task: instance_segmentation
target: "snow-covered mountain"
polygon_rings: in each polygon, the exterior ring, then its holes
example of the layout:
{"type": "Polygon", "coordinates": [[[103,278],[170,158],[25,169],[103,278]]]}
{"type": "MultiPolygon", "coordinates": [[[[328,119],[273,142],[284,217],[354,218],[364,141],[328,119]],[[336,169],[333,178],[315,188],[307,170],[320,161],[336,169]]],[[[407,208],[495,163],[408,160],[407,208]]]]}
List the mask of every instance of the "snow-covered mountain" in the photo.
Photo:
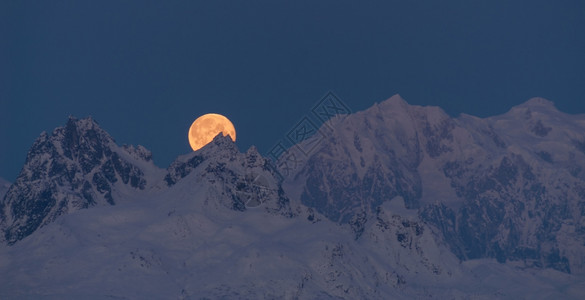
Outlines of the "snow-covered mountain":
{"type": "Polygon", "coordinates": [[[102,129],[92,118],[78,120],[70,116],[66,126],[55,129],[52,134],[42,133],[30,149],[24,166],[16,180],[8,190],[0,206],[0,228],[4,232],[3,236],[8,244],[12,244],[29,235],[39,228],[52,222],[61,215],[92,206],[113,205],[117,202],[132,198],[137,191],[147,190],[161,176],[160,171],[152,162],[152,154],[142,146],[117,146],[109,134],[102,129]]]}
{"type": "MultiPolygon", "coordinates": [[[[290,172],[284,186],[290,197],[314,208],[332,221],[342,223],[355,223],[356,219],[369,220],[375,218],[375,211],[378,206],[399,196],[403,198],[407,208],[417,210],[421,220],[438,232],[460,260],[493,258],[501,262],[510,261],[525,266],[552,268],[565,272],[585,273],[585,155],[585,115],[570,115],[558,111],[550,101],[538,98],[532,99],[503,115],[484,119],[463,115],[458,118],[451,118],[438,107],[422,107],[409,105],[397,95],[364,111],[333,120],[321,129],[327,131],[315,151],[306,157],[302,164],[290,172]]],[[[287,156],[283,155],[279,165],[286,165],[287,156]]],[[[316,143],[310,139],[304,143],[316,143]]]]}
{"type": "Polygon", "coordinates": [[[247,209],[259,207],[263,210],[292,218],[295,214],[290,206],[289,200],[284,194],[281,184],[281,178],[271,161],[261,156],[253,145],[246,153],[240,153],[235,145],[228,136],[224,136],[220,134],[209,144],[199,151],[180,156],[170,165],[164,178],[163,187],[170,188],[195,171],[198,181],[209,185],[207,197],[223,200],[215,203],[236,211],[246,211],[247,209]]]}
{"type": "Polygon", "coordinates": [[[484,119],[464,115],[453,119],[436,107],[412,106],[395,96],[367,110],[331,120],[321,128],[323,134],[303,142],[317,145],[311,153],[297,153],[294,168],[285,160],[303,144],[282,156],[275,165],[252,148],[242,154],[230,138],[219,135],[203,149],[179,157],[165,170],[153,166],[151,154],[142,147],[120,146],[91,119],[73,119],[50,135],[42,134],[30,150],[25,167],[2,201],[1,227],[7,240],[0,247],[0,269],[5,276],[0,276],[0,299],[41,298],[117,298],[240,299],[245,298],[324,299],[400,299],[445,298],[452,299],[537,298],[583,299],[585,294],[582,209],[585,173],[585,116],[559,113],[549,101],[535,98],[501,116],[484,119]]]}

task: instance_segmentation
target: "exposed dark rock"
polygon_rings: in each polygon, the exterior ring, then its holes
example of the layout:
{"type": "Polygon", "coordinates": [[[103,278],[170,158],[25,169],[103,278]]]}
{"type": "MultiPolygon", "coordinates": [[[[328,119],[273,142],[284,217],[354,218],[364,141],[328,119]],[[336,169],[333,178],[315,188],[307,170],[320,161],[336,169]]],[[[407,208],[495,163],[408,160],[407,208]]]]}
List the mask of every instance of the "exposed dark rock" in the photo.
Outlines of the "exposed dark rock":
{"type": "Polygon", "coordinates": [[[115,185],[121,182],[139,190],[145,189],[146,183],[145,174],[135,164],[137,160],[123,158],[117,151],[129,150],[127,156],[148,160],[151,156],[149,151],[140,146],[120,148],[108,134],[91,118],[81,119],[70,117],[65,126],[55,129],[51,135],[44,133],[36,140],[28,153],[26,162],[17,179],[5,196],[0,208],[4,217],[0,221],[7,243],[12,244],[27,236],[39,228],[53,221],[63,214],[97,205],[114,205],[116,201],[113,191],[115,185]]]}

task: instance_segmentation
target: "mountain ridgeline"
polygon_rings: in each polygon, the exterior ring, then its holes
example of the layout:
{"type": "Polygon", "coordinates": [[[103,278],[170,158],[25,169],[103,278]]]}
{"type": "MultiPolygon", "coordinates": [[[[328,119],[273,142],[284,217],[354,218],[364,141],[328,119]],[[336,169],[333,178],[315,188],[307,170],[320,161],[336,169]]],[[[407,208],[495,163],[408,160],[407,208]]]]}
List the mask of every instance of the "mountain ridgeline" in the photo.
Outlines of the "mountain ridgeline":
{"type": "Polygon", "coordinates": [[[452,119],[438,107],[410,106],[397,95],[368,109],[334,121],[328,137],[320,142],[319,146],[291,176],[290,188],[299,190],[302,203],[313,208],[335,222],[363,224],[365,219],[370,219],[378,206],[400,196],[408,209],[416,210],[421,220],[438,232],[454,254],[462,260],[481,258],[494,258],[501,262],[512,261],[535,267],[553,268],[565,272],[584,272],[585,245],[585,115],[570,115],[558,111],[550,101],[540,98],[534,98],[502,115],[483,119],[467,115],[452,119]]]}
{"type": "MultiPolygon", "coordinates": [[[[178,157],[166,170],[154,165],[151,152],[141,146],[121,146],[91,118],[81,119],[70,117],[65,126],[40,135],[27,154],[25,165],[0,202],[0,250],[16,253],[10,267],[20,271],[27,262],[17,254],[48,246],[37,256],[38,263],[28,268],[53,287],[78,280],[45,275],[54,265],[47,256],[58,257],[69,244],[85,248],[66,260],[79,259],[79,266],[85,266],[84,255],[102,257],[112,265],[95,263],[108,278],[116,272],[158,283],[170,281],[167,290],[181,286],[179,299],[199,294],[207,297],[382,298],[390,294],[408,298],[415,297],[475,295],[477,268],[468,262],[492,260],[505,267],[535,270],[552,269],[565,275],[585,276],[585,116],[559,112],[550,101],[536,97],[500,116],[481,118],[463,115],[453,119],[437,107],[411,106],[397,95],[366,110],[326,121],[319,134],[293,147],[275,163],[259,154],[255,147],[241,153],[231,139],[219,135],[202,149],[178,157]],[[196,286],[179,283],[199,276],[199,270],[210,275],[196,286]],[[432,283],[421,290],[419,282],[441,282],[457,291],[441,289],[432,283]],[[274,260],[288,271],[273,271],[274,260]],[[228,269],[234,282],[221,281],[228,269]],[[296,159],[293,169],[288,162],[292,153],[296,159]],[[246,281],[253,273],[258,282],[246,281]],[[99,249],[115,249],[111,255],[99,249]],[[458,283],[470,280],[464,287],[458,283]]],[[[501,285],[481,293],[488,298],[502,294],[501,285]]],[[[8,286],[29,286],[17,276],[8,286]]],[[[124,288],[110,295],[125,296],[124,288]]],[[[62,296],[79,295],[63,291],[62,296]]]]}
{"type": "Polygon", "coordinates": [[[10,245],[34,232],[38,228],[50,223],[60,216],[77,210],[100,205],[114,205],[119,199],[126,198],[129,192],[145,190],[151,182],[146,182],[150,171],[155,170],[151,153],[143,147],[117,146],[111,136],[106,132],[91,118],[80,120],[70,117],[66,125],[56,129],[50,135],[43,132],[30,149],[24,166],[16,180],[8,190],[0,207],[1,227],[4,233],[4,239],[10,245]]]}

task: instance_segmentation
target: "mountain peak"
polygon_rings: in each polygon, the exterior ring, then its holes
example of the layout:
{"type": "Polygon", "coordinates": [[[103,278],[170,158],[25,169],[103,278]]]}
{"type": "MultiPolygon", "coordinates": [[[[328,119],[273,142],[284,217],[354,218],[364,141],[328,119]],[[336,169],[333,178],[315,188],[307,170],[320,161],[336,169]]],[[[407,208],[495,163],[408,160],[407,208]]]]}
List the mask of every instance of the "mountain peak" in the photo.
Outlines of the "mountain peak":
{"type": "Polygon", "coordinates": [[[134,146],[132,145],[126,145],[126,144],[122,146],[123,149],[135,158],[139,160],[143,160],[147,162],[153,161],[152,160],[152,152],[141,145],[134,146]]]}
{"type": "Polygon", "coordinates": [[[396,94],[391,97],[379,103],[379,106],[391,108],[403,108],[403,109],[409,106],[409,104],[398,94],[396,94]]]}
{"type": "Polygon", "coordinates": [[[512,109],[517,108],[522,108],[539,109],[543,109],[555,111],[558,111],[553,102],[544,98],[538,97],[534,97],[523,103],[512,108],[512,109]]]}
{"type": "Polygon", "coordinates": [[[246,155],[251,156],[258,156],[261,154],[258,151],[257,147],[253,145],[246,151],[246,155]]]}
{"type": "Polygon", "coordinates": [[[95,129],[97,128],[101,130],[101,129],[98,123],[90,116],[83,118],[80,119],[74,116],[70,115],[67,122],[66,127],[69,126],[73,126],[81,130],[88,130],[95,129]]]}
{"type": "Polygon", "coordinates": [[[237,149],[235,143],[230,136],[226,135],[222,133],[218,133],[214,138],[210,144],[221,147],[227,147],[237,149]]]}
{"type": "Polygon", "coordinates": [[[232,156],[239,152],[239,151],[235,143],[230,136],[226,136],[220,133],[215,136],[213,140],[203,147],[195,152],[198,155],[202,155],[206,157],[215,157],[229,155],[227,156],[232,156]]]}
{"type": "Polygon", "coordinates": [[[523,103],[512,107],[509,111],[502,115],[498,116],[490,117],[492,119],[510,118],[518,120],[533,120],[546,119],[552,115],[555,115],[561,113],[555,106],[553,102],[543,98],[537,97],[530,99],[523,103]]]}
{"type": "Polygon", "coordinates": [[[87,173],[91,168],[99,163],[103,156],[109,152],[107,148],[115,144],[113,138],[106,132],[90,117],[80,119],[70,116],[65,126],[55,129],[49,139],[50,142],[56,145],[57,151],[62,151],[63,155],[69,159],[85,161],[90,153],[92,160],[92,164],[88,165],[83,162],[82,166],[87,173]]]}
{"type": "Polygon", "coordinates": [[[187,176],[193,170],[199,166],[204,161],[210,159],[216,161],[233,161],[239,152],[239,151],[230,136],[225,136],[219,132],[211,142],[199,149],[180,156],[166,169],[168,173],[165,177],[165,180],[168,186],[173,185],[181,179],[187,176]]]}
{"type": "Polygon", "coordinates": [[[36,140],[27,154],[26,162],[15,182],[7,192],[3,201],[0,205],[0,214],[6,216],[0,220],[7,243],[12,244],[27,236],[37,229],[51,222],[58,216],[96,205],[114,205],[117,198],[123,198],[117,189],[124,190],[144,190],[147,185],[147,173],[153,173],[150,151],[140,146],[136,148],[128,146],[122,148],[116,145],[112,137],[97,124],[91,117],[80,119],[70,116],[65,126],[56,128],[50,135],[44,131],[36,140]]]}

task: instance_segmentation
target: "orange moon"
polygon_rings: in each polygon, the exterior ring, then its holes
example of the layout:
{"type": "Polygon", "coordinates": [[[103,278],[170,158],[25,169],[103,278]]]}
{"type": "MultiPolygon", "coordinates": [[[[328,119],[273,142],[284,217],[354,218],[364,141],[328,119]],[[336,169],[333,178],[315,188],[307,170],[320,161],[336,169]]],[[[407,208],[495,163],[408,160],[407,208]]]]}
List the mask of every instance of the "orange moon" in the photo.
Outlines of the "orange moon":
{"type": "Polygon", "coordinates": [[[221,133],[225,136],[229,135],[234,143],[236,139],[236,132],[233,125],[229,119],[222,115],[213,113],[209,113],[198,117],[192,124],[189,130],[188,137],[191,148],[196,151],[209,143],[220,133],[221,133]]]}

